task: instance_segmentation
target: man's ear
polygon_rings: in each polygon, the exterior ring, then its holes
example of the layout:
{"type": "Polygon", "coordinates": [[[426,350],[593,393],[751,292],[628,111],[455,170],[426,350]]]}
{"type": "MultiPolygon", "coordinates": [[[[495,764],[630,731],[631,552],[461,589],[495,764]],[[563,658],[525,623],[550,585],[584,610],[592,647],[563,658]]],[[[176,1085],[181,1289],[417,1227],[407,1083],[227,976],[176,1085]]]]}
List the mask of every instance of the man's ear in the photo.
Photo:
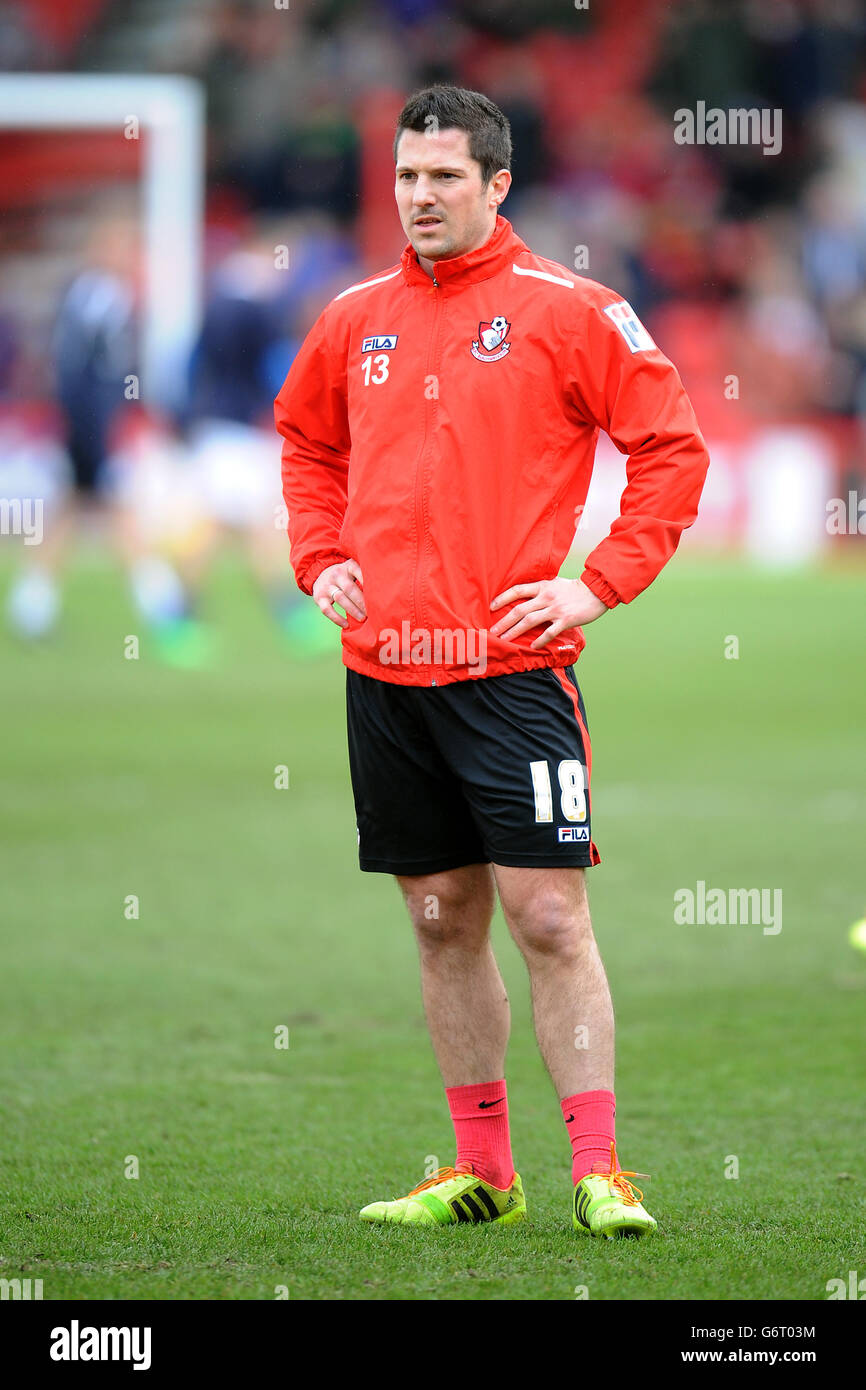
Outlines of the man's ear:
{"type": "Polygon", "coordinates": [[[492,191],[491,202],[498,208],[508,195],[511,183],[511,175],[509,171],[504,169],[497,172],[490,181],[489,187],[492,191]]]}

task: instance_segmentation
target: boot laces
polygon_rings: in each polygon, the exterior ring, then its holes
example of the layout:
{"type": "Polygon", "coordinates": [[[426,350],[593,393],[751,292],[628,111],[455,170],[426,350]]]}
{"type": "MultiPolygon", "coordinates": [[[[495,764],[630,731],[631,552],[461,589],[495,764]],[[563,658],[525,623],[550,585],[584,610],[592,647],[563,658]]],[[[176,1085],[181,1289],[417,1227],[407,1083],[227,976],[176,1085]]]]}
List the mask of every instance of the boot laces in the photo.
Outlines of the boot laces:
{"type": "Polygon", "coordinates": [[[458,1170],[449,1166],[440,1168],[430,1177],[411,1190],[408,1196],[413,1196],[437,1184],[462,1176],[471,1175],[472,1169],[462,1169],[458,1170]]]}
{"type": "Polygon", "coordinates": [[[626,1179],[631,1178],[638,1178],[649,1179],[650,1175],[642,1173],[622,1170],[618,1168],[615,1152],[615,1143],[611,1142],[610,1170],[606,1172],[593,1167],[592,1174],[606,1178],[612,1192],[619,1197],[627,1205],[636,1205],[643,1201],[643,1194],[641,1189],[635,1187],[626,1179]]]}

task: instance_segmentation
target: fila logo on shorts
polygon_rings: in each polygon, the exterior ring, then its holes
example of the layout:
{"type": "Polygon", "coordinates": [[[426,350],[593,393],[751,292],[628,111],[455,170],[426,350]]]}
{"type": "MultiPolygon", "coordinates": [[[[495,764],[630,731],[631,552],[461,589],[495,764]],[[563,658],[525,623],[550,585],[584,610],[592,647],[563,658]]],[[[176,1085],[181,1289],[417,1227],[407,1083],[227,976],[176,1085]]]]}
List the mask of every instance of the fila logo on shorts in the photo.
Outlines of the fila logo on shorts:
{"type": "Polygon", "coordinates": [[[589,827],[583,826],[558,827],[558,839],[560,843],[567,842],[588,843],[590,839],[589,827]]]}
{"type": "Polygon", "coordinates": [[[656,348],[656,344],[640,321],[629,303],[624,300],[605,308],[604,312],[616,326],[628,345],[632,353],[656,348]]]}

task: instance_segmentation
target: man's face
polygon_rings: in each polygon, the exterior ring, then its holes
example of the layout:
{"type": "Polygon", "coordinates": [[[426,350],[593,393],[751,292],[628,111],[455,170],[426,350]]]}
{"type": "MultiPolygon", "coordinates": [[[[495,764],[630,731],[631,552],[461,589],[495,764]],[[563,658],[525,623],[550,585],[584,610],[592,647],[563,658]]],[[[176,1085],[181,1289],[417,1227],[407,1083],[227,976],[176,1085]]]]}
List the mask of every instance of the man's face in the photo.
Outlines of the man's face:
{"type": "Polygon", "coordinates": [[[460,255],[484,244],[493,231],[498,204],[505,195],[510,177],[507,173],[497,174],[489,185],[482,184],[480,165],[469,156],[467,131],[444,128],[436,134],[406,130],[401,135],[397,149],[395,196],[404,232],[418,255],[432,261],[460,255]],[[508,181],[500,187],[503,178],[508,181]]]}

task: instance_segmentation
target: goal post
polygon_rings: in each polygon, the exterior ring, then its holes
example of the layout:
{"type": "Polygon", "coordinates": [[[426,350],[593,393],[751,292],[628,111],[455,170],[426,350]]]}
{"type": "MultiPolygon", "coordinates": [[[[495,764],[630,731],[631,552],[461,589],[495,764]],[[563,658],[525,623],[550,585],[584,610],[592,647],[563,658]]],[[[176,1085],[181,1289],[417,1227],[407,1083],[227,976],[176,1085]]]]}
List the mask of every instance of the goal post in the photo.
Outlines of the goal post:
{"type": "Polygon", "coordinates": [[[144,297],[141,331],[141,398],[156,405],[173,405],[178,398],[188,358],[199,328],[202,296],[202,256],[205,162],[204,156],[205,110],[203,89],[195,79],[174,75],[37,73],[0,76],[0,129],[40,130],[116,130],[119,138],[143,137],[142,184],[144,228],[144,297]]]}

